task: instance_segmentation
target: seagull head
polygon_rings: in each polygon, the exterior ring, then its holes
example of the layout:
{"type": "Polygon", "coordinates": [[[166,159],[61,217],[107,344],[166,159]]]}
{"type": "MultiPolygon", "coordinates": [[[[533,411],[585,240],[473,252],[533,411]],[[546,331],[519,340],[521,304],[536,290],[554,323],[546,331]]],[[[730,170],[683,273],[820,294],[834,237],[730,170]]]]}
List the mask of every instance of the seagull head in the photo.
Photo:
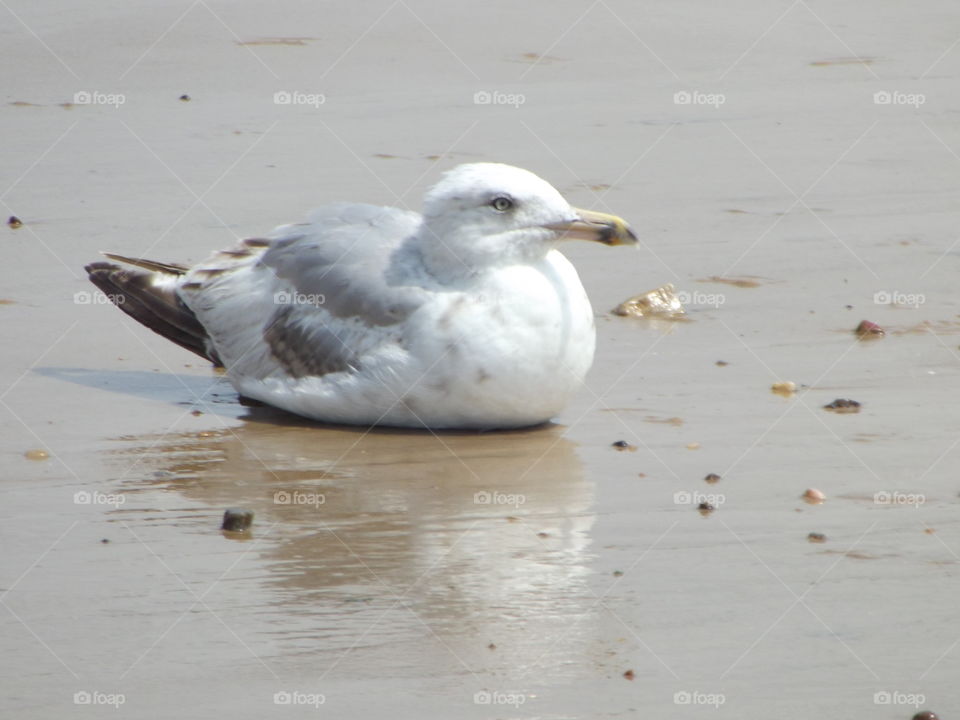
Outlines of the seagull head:
{"type": "Polygon", "coordinates": [[[461,165],[449,171],[425,195],[422,226],[419,235],[422,252],[430,270],[443,274],[469,274],[486,268],[526,262],[534,262],[543,257],[562,239],[573,238],[595,241],[608,245],[636,244],[636,236],[624,220],[616,216],[572,207],[553,186],[529,171],[508,165],[492,163],[474,163],[461,165]]]}

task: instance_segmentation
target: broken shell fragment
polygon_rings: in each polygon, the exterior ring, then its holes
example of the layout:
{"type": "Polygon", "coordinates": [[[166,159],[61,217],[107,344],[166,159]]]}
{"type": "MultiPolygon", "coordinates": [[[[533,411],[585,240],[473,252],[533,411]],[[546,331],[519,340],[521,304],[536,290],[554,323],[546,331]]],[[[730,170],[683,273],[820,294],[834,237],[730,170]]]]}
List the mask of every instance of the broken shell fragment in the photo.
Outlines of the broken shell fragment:
{"type": "Polygon", "coordinates": [[[844,399],[840,398],[824,406],[824,409],[832,411],[840,414],[849,413],[858,413],[860,410],[861,404],[855,400],[849,399],[844,399]]]}
{"type": "Polygon", "coordinates": [[[612,312],[617,315],[624,316],[642,317],[659,316],[673,317],[685,315],[685,311],[681,302],[675,293],[673,284],[667,284],[653,290],[629,298],[618,305],[612,312]]]}
{"type": "Polygon", "coordinates": [[[49,454],[46,450],[40,449],[31,449],[24,452],[24,457],[27,459],[36,461],[45,460],[49,458],[49,454]]]}
{"type": "Polygon", "coordinates": [[[797,389],[796,383],[792,381],[780,381],[772,384],[771,389],[772,392],[783,396],[790,396],[796,393],[797,389]]]}
{"type": "Polygon", "coordinates": [[[855,333],[862,338],[878,338],[885,335],[885,330],[877,324],[871,321],[862,320],[855,330],[855,333]]]}

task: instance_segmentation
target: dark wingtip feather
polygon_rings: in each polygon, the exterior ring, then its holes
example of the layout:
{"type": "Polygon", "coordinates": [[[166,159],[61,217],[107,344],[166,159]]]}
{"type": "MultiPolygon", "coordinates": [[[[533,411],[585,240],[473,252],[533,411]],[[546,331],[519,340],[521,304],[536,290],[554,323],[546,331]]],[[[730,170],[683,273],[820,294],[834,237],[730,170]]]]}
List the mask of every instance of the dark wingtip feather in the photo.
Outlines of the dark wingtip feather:
{"type": "MultiPolygon", "coordinates": [[[[121,267],[115,264],[101,261],[88,264],[85,269],[91,282],[96,286],[121,310],[145,326],[182,347],[203,357],[218,365],[222,365],[214,350],[204,327],[173,289],[157,286],[153,281],[155,273],[121,267]]],[[[135,263],[142,268],[149,265],[149,261],[135,263]]]]}
{"type": "Polygon", "coordinates": [[[188,267],[183,265],[172,263],[165,263],[139,258],[133,258],[109,252],[103,251],[101,252],[106,257],[113,260],[145,269],[154,272],[160,272],[175,275],[182,275],[189,271],[188,267]]]}

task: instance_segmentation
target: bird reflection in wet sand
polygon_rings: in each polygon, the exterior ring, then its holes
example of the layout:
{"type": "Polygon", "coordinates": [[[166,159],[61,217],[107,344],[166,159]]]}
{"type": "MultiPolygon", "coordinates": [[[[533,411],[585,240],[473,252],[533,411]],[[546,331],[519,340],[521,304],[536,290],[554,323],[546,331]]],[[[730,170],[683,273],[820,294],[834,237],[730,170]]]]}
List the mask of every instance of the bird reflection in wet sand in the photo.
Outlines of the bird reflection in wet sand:
{"type": "MultiPolygon", "coordinates": [[[[318,670],[335,662],[337,673],[399,673],[496,671],[512,676],[535,670],[557,672],[583,649],[591,623],[584,621],[596,599],[587,587],[592,495],[572,444],[561,436],[560,427],[486,435],[448,433],[435,436],[380,429],[361,435],[352,430],[332,428],[321,433],[287,418],[286,424],[250,423],[239,428],[200,433],[127,439],[118,455],[138,459],[142,479],[124,482],[125,491],[174,490],[213,515],[226,506],[248,507],[257,513],[252,538],[261,544],[255,563],[267,606],[250,608],[246,627],[274,649],[278,640],[284,649],[275,663],[304,653],[317,656],[318,670]]],[[[188,524],[207,522],[192,515],[188,524]]]]}

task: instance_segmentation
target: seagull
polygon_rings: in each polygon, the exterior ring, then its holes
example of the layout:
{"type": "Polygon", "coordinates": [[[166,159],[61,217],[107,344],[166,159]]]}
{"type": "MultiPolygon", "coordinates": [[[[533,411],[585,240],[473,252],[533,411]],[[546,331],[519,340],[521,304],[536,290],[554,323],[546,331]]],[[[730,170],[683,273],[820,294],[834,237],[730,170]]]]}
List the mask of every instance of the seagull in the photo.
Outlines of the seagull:
{"type": "Polygon", "coordinates": [[[153,331],[225,369],[227,377],[240,395],[321,422],[355,425],[484,430],[519,428],[541,424],[556,416],[582,384],[594,358],[596,331],[591,305],[575,269],[557,247],[568,238],[591,240],[610,246],[636,244],[636,235],[622,218],[572,207],[554,187],[530,171],[499,163],[469,163],[450,169],[424,196],[423,213],[359,203],[335,203],[313,211],[303,223],[280,226],[266,237],[247,239],[192,267],[104,253],[112,261],[87,264],[88,278],[120,309],[153,331]]]}

